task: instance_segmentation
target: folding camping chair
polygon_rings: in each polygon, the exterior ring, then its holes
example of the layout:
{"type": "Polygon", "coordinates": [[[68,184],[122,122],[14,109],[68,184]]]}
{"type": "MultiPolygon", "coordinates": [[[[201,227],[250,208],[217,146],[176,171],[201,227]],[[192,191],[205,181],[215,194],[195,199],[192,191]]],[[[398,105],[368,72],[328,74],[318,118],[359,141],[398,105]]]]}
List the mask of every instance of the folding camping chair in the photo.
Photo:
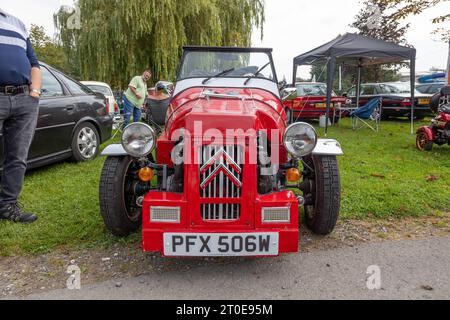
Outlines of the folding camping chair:
{"type": "Polygon", "coordinates": [[[114,133],[112,137],[112,139],[113,139],[120,134],[122,134],[124,127],[124,122],[125,124],[123,112],[124,108],[123,103],[124,105],[123,98],[124,93],[122,92],[120,93],[116,93],[115,98],[119,107],[115,112],[113,116],[113,128],[112,128],[114,133]]]}
{"type": "Polygon", "coordinates": [[[367,104],[361,107],[350,113],[350,116],[352,120],[352,126],[354,131],[358,130],[365,126],[369,127],[371,129],[375,132],[379,132],[382,115],[382,98],[378,97],[369,101],[367,104]]]}
{"type": "Polygon", "coordinates": [[[112,139],[113,139],[120,134],[122,134],[124,127],[124,116],[119,113],[115,113],[113,119],[113,132],[115,129],[115,132],[112,137],[112,139]]]}

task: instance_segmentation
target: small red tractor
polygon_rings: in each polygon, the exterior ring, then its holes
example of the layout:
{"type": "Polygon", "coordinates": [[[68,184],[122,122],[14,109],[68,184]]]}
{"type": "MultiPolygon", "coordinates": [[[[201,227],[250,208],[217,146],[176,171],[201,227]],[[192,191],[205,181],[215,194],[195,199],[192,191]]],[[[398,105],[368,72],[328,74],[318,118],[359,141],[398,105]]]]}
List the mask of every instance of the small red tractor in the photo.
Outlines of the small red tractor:
{"type": "Polygon", "coordinates": [[[434,144],[441,146],[446,144],[450,146],[450,85],[442,88],[440,92],[433,96],[431,100],[430,107],[437,115],[432,121],[431,125],[420,128],[417,133],[416,145],[419,150],[431,151],[434,144]]]}

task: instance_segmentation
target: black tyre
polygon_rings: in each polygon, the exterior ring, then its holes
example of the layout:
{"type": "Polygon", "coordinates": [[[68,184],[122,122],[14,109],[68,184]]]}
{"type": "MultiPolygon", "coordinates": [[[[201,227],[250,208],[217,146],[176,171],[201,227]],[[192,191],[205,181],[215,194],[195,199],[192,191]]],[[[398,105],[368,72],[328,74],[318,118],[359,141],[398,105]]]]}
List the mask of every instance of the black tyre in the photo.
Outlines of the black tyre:
{"type": "Polygon", "coordinates": [[[433,147],[433,141],[429,140],[428,136],[425,132],[421,132],[417,134],[416,143],[416,147],[421,151],[432,151],[433,147]]]}
{"type": "Polygon", "coordinates": [[[75,131],[72,140],[71,149],[72,147],[72,160],[78,162],[84,162],[94,160],[98,156],[100,148],[100,137],[98,131],[94,125],[90,123],[86,122],[78,126],[75,131]]]}
{"type": "Polygon", "coordinates": [[[306,159],[306,170],[310,171],[305,179],[309,180],[311,188],[309,194],[305,195],[309,201],[305,207],[305,220],[307,225],[315,234],[322,235],[328,235],[333,231],[337,223],[340,211],[341,192],[339,166],[336,156],[317,156],[313,155],[306,159]],[[312,173],[311,169],[315,170],[312,173]]]}
{"type": "Polygon", "coordinates": [[[99,193],[101,214],[108,230],[115,236],[124,237],[129,235],[139,229],[142,219],[142,210],[137,206],[136,201],[131,190],[136,172],[134,168],[135,163],[131,157],[108,157],[105,162],[101,175],[99,193]]]}

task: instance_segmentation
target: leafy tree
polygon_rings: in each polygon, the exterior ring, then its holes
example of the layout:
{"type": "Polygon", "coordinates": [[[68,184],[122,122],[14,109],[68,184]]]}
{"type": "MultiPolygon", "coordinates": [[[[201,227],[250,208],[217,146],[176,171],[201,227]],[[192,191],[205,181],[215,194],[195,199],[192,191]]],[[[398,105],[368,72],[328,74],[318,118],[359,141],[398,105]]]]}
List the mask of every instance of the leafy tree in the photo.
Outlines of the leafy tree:
{"type": "Polygon", "coordinates": [[[381,3],[377,3],[378,0],[367,0],[363,2],[364,6],[356,17],[354,22],[350,26],[357,29],[360,34],[381,40],[394,42],[403,45],[408,45],[405,36],[410,25],[409,24],[402,26],[398,20],[392,20],[391,15],[387,13],[388,5],[381,3]]]}
{"type": "Polygon", "coordinates": [[[45,32],[42,26],[32,25],[30,32],[30,40],[32,44],[37,56],[39,60],[49,64],[54,67],[66,72],[70,72],[70,69],[68,65],[66,56],[62,47],[52,41],[52,40],[45,32]]]}
{"type": "MultiPolygon", "coordinates": [[[[366,0],[363,7],[351,25],[351,27],[356,28],[360,34],[370,37],[403,45],[408,45],[405,36],[410,25],[409,24],[402,26],[398,20],[391,19],[391,15],[387,13],[388,5],[377,0],[366,0]]],[[[390,65],[377,65],[364,68],[364,81],[369,82],[380,82],[397,81],[399,80],[398,71],[403,64],[392,64],[390,65]]]]}
{"type": "MultiPolygon", "coordinates": [[[[440,3],[449,2],[449,0],[374,0],[375,3],[382,5],[387,6],[387,8],[395,10],[394,14],[391,15],[391,20],[396,21],[400,21],[412,15],[418,15],[422,13],[426,10],[435,6],[440,3]]],[[[450,30],[443,28],[437,28],[434,33],[439,34],[444,42],[450,42],[450,30]]],[[[434,18],[432,21],[435,24],[439,24],[450,21],[450,13],[447,12],[443,14],[434,18]]]]}
{"type": "Polygon", "coordinates": [[[264,21],[264,0],[135,0],[131,1],[121,0],[77,0],[75,9],[65,7],[55,14],[55,22],[58,32],[58,37],[64,48],[70,62],[78,67],[82,78],[109,82],[116,87],[126,88],[131,76],[141,73],[145,68],[150,67],[153,72],[154,79],[163,79],[174,80],[183,45],[234,46],[250,46],[252,33],[254,26],[261,29],[264,21]],[[79,15],[78,27],[74,28],[71,22],[79,15]]]}

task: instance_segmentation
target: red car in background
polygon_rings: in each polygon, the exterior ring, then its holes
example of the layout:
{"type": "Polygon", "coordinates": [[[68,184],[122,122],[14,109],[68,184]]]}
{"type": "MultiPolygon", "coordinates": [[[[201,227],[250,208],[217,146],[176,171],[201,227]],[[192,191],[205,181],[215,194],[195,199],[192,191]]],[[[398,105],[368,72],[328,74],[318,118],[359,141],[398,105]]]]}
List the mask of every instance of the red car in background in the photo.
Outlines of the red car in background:
{"type": "MultiPolygon", "coordinates": [[[[283,90],[283,100],[287,115],[292,117],[294,122],[300,119],[319,119],[321,116],[326,115],[326,105],[327,85],[324,83],[314,83],[306,82],[304,83],[297,83],[295,88],[287,88],[283,90]]],[[[333,90],[332,99],[332,104],[329,113],[330,120],[332,119],[334,114],[334,108],[342,106],[346,104],[346,98],[337,96],[333,90]]]]}

